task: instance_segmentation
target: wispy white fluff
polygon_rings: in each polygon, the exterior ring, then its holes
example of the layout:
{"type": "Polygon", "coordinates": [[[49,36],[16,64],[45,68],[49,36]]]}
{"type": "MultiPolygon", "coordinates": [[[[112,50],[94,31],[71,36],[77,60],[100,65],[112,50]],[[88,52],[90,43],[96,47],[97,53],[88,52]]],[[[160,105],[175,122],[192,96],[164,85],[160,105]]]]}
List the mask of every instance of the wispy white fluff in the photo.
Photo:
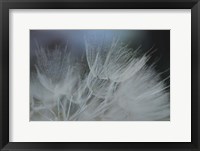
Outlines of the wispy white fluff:
{"type": "Polygon", "coordinates": [[[56,47],[55,50],[50,50],[39,47],[36,51],[36,57],[37,61],[35,65],[36,72],[31,73],[30,104],[31,104],[30,111],[30,119],[38,121],[40,120],[44,121],[49,120],[53,121],[62,120],[96,120],[109,120],[107,121],[118,120],[134,121],[141,120],[147,121],[162,120],[169,120],[170,113],[169,92],[166,91],[167,86],[164,84],[164,80],[161,81],[160,74],[156,73],[153,66],[148,67],[146,63],[150,59],[150,54],[138,55],[142,48],[141,45],[135,50],[124,44],[118,39],[113,38],[112,42],[106,42],[102,44],[96,43],[95,39],[85,38],[86,62],[87,67],[79,61],[72,61],[70,53],[68,53],[67,48],[63,49],[56,47]]]}

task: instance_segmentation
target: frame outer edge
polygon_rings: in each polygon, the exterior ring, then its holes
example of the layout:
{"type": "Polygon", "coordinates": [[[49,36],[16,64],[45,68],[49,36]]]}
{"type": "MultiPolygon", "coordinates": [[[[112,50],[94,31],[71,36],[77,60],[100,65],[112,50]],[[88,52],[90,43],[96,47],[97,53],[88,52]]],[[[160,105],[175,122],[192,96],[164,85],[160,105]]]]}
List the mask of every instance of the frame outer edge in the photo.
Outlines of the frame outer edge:
{"type": "Polygon", "coordinates": [[[193,134],[192,140],[193,138],[192,142],[195,148],[192,150],[190,151],[200,151],[200,91],[199,93],[200,87],[200,17],[200,0],[198,0],[197,4],[193,7],[195,15],[191,16],[192,21],[193,25],[191,26],[192,30],[192,49],[194,54],[192,62],[195,62],[193,63],[192,64],[192,69],[193,69],[191,78],[193,86],[195,86],[194,90],[193,88],[192,88],[194,92],[191,93],[195,100],[194,99],[191,101],[196,101],[193,103],[192,110],[192,124],[193,124],[191,128],[192,128],[192,136],[193,134]],[[196,120],[196,124],[195,126],[195,122],[196,120]],[[194,80],[196,81],[193,81],[194,80]]]}
{"type": "Polygon", "coordinates": [[[1,140],[0,145],[0,149],[4,148],[9,142],[9,26],[6,25],[9,23],[9,10],[6,2],[0,0],[0,30],[1,36],[0,47],[0,123],[1,137],[0,135],[1,140]]]}
{"type": "Polygon", "coordinates": [[[2,107],[3,109],[2,100],[2,50],[3,52],[2,45],[2,39],[3,41],[2,36],[2,15],[3,17],[2,12],[2,1],[0,1],[0,148],[4,147],[3,146],[3,134],[2,136],[3,132],[2,124],[3,122],[3,114],[2,107]]]}
{"type": "MultiPolygon", "coordinates": [[[[174,3],[189,2],[189,3],[193,2],[195,3],[199,1],[200,0],[56,0],[56,2],[79,2],[77,3],[82,2],[115,2],[113,3],[120,2],[141,2],[143,3],[148,2],[152,2],[154,3],[159,2],[163,3],[162,2],[166,3],[164,2],[174,3]]],[[[45,3],[51,2],[55,2],[55,0],[0,0],[0,1],[7,2],[35,2],[40,3],[47,2],[45,3]]]]}
{"type": "Polygon", "coordinates": [[[199,93],[200,89],[200,0],[199,0],[197,5],[198,9],[197,18],[197,36],[198,40],[197,38],[198,50],[197,49],[198,53],[198,90],[197,88],[198,94],[198,99],[197,104],[198,102],[198,108],[197,113],[198,111],[197,115],[198,113],[198,120],[197,125],[198,123],[197,127],[198,127],[197,129],[198,133],[197,131],[198,139],[198,148],[200,151],[200,91],[199,93]]]}

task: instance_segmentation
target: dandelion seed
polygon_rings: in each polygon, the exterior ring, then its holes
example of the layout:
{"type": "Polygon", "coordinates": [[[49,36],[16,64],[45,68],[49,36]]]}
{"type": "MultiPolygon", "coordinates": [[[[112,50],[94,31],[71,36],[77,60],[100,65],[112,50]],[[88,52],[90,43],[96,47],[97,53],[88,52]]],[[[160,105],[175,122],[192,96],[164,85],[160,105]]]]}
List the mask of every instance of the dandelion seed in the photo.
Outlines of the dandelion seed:
{"type": "Polygon", "coordinates": [[[119,39],[113,38],[111,42],[97,43],[95,39],[85,37],[85,47],[88,69],[81,63],[73,62],[71,56],[68,52],[68,46],[65,50],[57,46],[53,51],[39,46],[36,51],[36,56],[35,73],[31,73],[31,80],[30,113],[30,120],[48,120],[52,121],[63,120],[94,120],[104,120],[102,121],[111,120],[127,120],[125,121],[140,120],[150,121],[159,120],[168,120],[170,115],[169,96],[169,92],[166,90],[168,87],[156,72],[152,66],[148,66],[147,64],[151,54],[146,53],[142,55],[138,55],[142,48],[141,46],[134,50],[127,45],[123,44],[119,39]]]}

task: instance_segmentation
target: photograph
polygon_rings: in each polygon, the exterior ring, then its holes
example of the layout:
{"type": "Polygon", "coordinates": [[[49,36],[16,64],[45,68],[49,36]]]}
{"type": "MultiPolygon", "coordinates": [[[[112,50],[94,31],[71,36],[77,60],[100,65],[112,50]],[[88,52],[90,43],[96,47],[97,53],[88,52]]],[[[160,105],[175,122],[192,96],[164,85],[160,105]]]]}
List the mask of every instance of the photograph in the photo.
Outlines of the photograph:
{"type": "Polygon", "coordinates": [[[130,29],[79,29],[75,30],[67,29],[30,29],[30,110],[30,121],[170,121],[170,30],[130,29]]]}

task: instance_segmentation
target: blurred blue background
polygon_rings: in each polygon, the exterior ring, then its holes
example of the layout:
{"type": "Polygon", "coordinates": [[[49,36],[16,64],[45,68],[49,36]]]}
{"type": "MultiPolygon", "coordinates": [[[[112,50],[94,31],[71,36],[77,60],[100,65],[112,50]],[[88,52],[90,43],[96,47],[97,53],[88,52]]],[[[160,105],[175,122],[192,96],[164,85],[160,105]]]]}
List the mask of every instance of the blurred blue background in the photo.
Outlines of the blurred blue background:
{"type": "MultiPolygon", "coordinates": [[[[80,57],[85,54],[85,45],[84,36],[91,37],[95,35],[98,41],[99,42],[108,41],[112,40],[113,37],[117,37],[130,47],[134,49],[141,45],[142,49],[141,54],[145,53],[147,51],[152,47],[157,49],[153,54],[148,64],[150,65],[156,61],[155,69],[159,72],[166,71],[164,70],[170,69],[170,30],[30,30],[30,58],[31,72],[34,72],[35,56],[35,51],[37,48],[37,42],[41,46],[46,47],[53,50],[56,46],[65,47],[67,43],[69,48],[74,57],[80,57]]],[[[162,79],[166,78],[170,74],[170,70],[162,74],[162,79]]],[[[169,78],[165,83],[169,84],[169,78]]]]}

